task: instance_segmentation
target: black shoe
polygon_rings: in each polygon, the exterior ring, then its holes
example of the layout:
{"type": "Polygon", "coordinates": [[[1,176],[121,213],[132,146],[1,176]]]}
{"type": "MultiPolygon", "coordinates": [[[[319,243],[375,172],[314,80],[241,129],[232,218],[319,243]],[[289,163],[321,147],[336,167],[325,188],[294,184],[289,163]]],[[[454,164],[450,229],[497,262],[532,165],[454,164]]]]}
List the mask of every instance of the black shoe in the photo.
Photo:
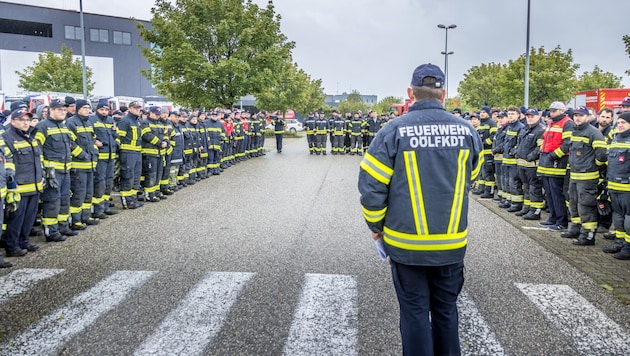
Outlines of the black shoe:
{"type": "Polygon", "coordinates": [[[577,231],[576,231],[569,229],[569,230],[562,233],[561,234],[560,236],[563,238],[572,238],[574,239],[579,238],[580,234],[579,230],[577,231]]]}
{"type": "Polygon", "coordinates": [[[535,210],[531,210],[526,214],[521,217],[525,220],[540,220],[540,213],[536,213],[535,210]]]}
{"type": "Polygon", "coordinates": [[[505,209],[510,208],[512,204],[506,201],[507,202],[504,202],[498,205],[499,208],[505,209]]]}
{"type": "Polygon", "coordinates": [[[33,237],[42,236],[44,235],[43,231],[42,231],[38,229],[31,229],[30,234],[29,232],[29,237],[33,237]]]}
{"type": "Polygon", "coordinates": [[[138,195],[137,196],[137,201],[145,201],[145,199],[144,195],[140,194],[138,195]]]}
{"type": "Polygon", "coordinates": [[[46,236],[46,241],[49,242],[61,242],[66,240],[66,236],[65,236],[58,232],[54,233],[49,236],[46,236]]]}
{"type": "Polygon", "coordinates": [[[60,229],[59,233],[66,236],[74,236],[78,235],[78,232],[72,230],[68,228],[64,228],[66,229],[60,229]]]}
{"type": "Polygon", "coordinates": [[[13,266],[12,263],[8,262],[7,262],[0,260],[0,268],[9,268],[13,266]]]}
{"type": "Polygon", "coordinates": [[[97,225],[100,223],[100,220],[94,218],[90,218],[87,220],[82,222],[85,224],[90,226],[97,225]]]}
{"type": "Polygon", "coordinates": [[[521,210],[522,208],[522,204],[513,204],[506,210],[509,212],[516,212],[521,210]]]}
{"type": "Polygon", "coordinates": [[[529,213],[530,209],[530,208],[526,206],[522,206],[524,207],[520,210],[514,213],[516,217],[517,216],[523,216],[529,213]]]}
{"type": "Polygon", "coordinates": [[[25,249],[16,249],[18,250],[10,251],[6,251],[7,258],[8,257],[20,257],[24,256],[29,252],[25,249]]]}
{"type": "Polygon", "coordinates": [[[593,238],[589,239],[581,237],[571,243],[574,245],[582,246],[586,246],[595,245],[595,239],[593,238]]]}
{"type": "Polygon", "coordinates": [[[613,257],[617,259],[624,260],[630,260],[630,248],[626,248],[624,245],[624,247],[621,251],[614,254],[613,257]]]}
{"type": "Polygon", "coordinates": [[[85,230],[87,227],[88,226],[82,223],[75,223],[70,226],[70,229],[74,231],[78,231],[85,230]]]}
{"type": "MultiPolygon", "coordinates": [[[[159,198],[158,199],[162,200],[166,200],[168,197],[164,195],[160,195],[155,197],[159,198]]],[[[202,179],[204,179],[203,177],[202,179]]]]}
{"type": "Polygon", "coordinates": [[[173,195],[174,193],[175,192],[169,189],[164,189],[166,190],[162,190],[161,193],[164,195],[173,195]]]}
{"type": "Polygon", "coordinates": [[[472,192],[472,194],[476,195],[480,195],[484,193],[484,191],[480,189],[473,189],[472,192]]]}
{"type": "Polygon", "coordinates": [[[617,253],[621,251],[623,247],[623,240],[622,242],[621,239],[619,241],[615,241],[612,246],[602,248],[602,251],[605,253],[617,253]]]}
{"type": "Polygon", "coordinates": [[[490,193],[484,193],[479,196],[480,199],[492,199],[494,198],[494,194],[490,193]]]}
{"type": "Polygon", "coordinates": [[[540,221],[539,226],[546,227],[552,226],[556,224],[553,222],[547,221],[543,221],[545,222],[541,222],[540,221]]]}
{"type": "Polygon", "coordinates": [[[159,202],[162,200],[159,197],[155,196],[147,200],[149,202],[159,202]]]}
{"type": "Polygon", "coordinates": [[[608,232],[603,234],[604,239],[611,240],[615,240],[616,238],[616,233],[614,232],[608,232]]]}
{"type": "Polygon", "coordinates": [[[91,216],[92,218],[97,219],[107,219],[109,216],[104,212],[100,212],[102,213],[93,213],[91,216]]]}
{"type": "Polygon", "coordinates": [[[104,214],[109,215],[114,215],[119,213],[119,211],[117,210],[111,209],[109,208],[104,211],[104,214]]]}
{"type": "Polygon", "coordinates": [[[39,250],[40,247],[37,245],[33,244],[30,244],[23,248],[29,252],[34,252],[38,250],[39,250]]]}

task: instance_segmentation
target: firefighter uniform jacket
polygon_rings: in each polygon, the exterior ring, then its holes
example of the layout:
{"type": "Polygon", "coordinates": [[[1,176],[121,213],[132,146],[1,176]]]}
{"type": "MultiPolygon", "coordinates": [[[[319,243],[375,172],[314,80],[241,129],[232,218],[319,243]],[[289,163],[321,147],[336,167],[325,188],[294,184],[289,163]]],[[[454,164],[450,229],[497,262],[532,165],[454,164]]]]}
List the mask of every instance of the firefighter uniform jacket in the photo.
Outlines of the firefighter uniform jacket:
{"type": "Polygon", "coordinates": [[[338,117],[333,121],[331,131],[332,132],[334,136],[343,136],[345,133],[345,121],[342,117],[338,117]]]}
{"type": "Polygon", "coordinates": [[[507,128],[508,124],[498,128],[494,138],[491,151],[494,156],[494,160],[497,161],[502,162],[503,156],[503,151],[506,133],[507,128]]]}
{"type": "Polygon", "coordinates": [[[5,169],[15,171],[14,179],[17,185],[16,191],[25,196],[33,195],[43,192],[43,182],[44,174],[42,166],[41,157],[42,152],[39,143],[34,137],[34,128],[29,128],[28,131],[24,132],[11,126],[9,126],[2,136],[10,152],[5,152],[7,161],[5,169]]]}
{"type": "Polygon", "coordinates": [[[196,125],[196,127],[199,138],[200,147],[202,147],[200,154],[200,158],[206,158],[208,157],[209,139],[207,129],[206,121],[204,119],[203,123],[200,119],[196,125]]]}
{"type": "Polygon", "coordinates": [[[381,120],[378,118],[371,118],[371,117],[366,120],[366,129],[368,136],[375,136],[378,131],[380,130],[381,126],[381,120]]]}
{"type": "Polygon", "coordinates": [[[604,168],[607,160],[607,146],[603,134],[596,128],[588,123],[578,126],[574,126],[570,140],[569,158],[570,170],[570,180],[598,180],[600,175],[599,172],[601,168],[604,168]]]}
{"type": "Polygon", "coordinates": [[[98,112],[90,116],[89,121],[93,127],[96,139],[102,143],[102,147],[98,148],[99,152],[98,157],[99,160],[112,160],[116,158],[116,154],[119,143],[119,140],[114,121],[112,117],[108,115],[106,116],[101,116],[98,112]]]}
{"type": "Polygon", "coordinates": [[[14,165],[12,161],[12,156],[10,151],[6,145],[2,136],[5,130],[0,129],[0,199],[4,199],[7,193],[7,187],[6,183],[10,176],[12,180],[15,174],[14,169],[14,165]]]}
{"type": "Polygon", "coordinates": [[[185,128],[183,129],[184,133],[184,148],[185,146],[184,153],[187,155],[196,154],[199,152],[199,148],[201,144],[199,134],[197,130],[197,125],[187,122],[185,128]]]}
{"type": "Polygon", "coordinates": [[[168,141],[164,134],[164,128],[157,118],[155,119],[147,118],[141,122],[140,126],[141,130],[142,147],[141,151],[144,156],[159,157],[166,152],[161,150],[161,142],[168,141]]]}
{"type": "Polygon", "coordinates": [[[175,165],[179,165],[183,164],[184,152],[184,138],[180,124],[175,124],[169,121],[168,124],[172,129],[172,133],[170,137],[170,147],[172,148],[171,159],[171,164],[175,165]]]}
{"type": "MultiPolygon", "coordinates": [[[[209,143],[208,148],[212,150],[221,151],[222,138],[224,135],[225,128],[224,127],[220,120],[210,120],[206,121],[207,126],[208,140],[209,143]]],[[[255,120],[251,122],[251,125],[254,129],[254,133],[256,133],[256,124],[260,125],[260,120],[255,120]]]]}
{"type": "Polygon", "coordinates": [[[497,131],[497,126],[495,122],[492,118],[487,118],[480,121],[480,125],[476,128],[481,138],[483,143],[484,149],[483,153],[486,161],[492,162],[493,158],[492,151],[492,145],[495,135],[497,131]]]}
{"type": "Polygon", "coordinates": [[[141,144],[141,140],[140,127],[138,121],[138,116],[131,114],[129,111],[120,121],[117,126],[117,130],[120,140],[120,147],[121,151],[127,151],[140,153],[142,148],[141,144]]]}
{"type": "Polygon", "coordinates": [[[42,149],[43,155],[42,160],[44,168],[53,168],[57,171],[64,172],[69,172],[72,167],[72,157],[74,156],[81,160],[87,160],[87,155],[80,146],[74,142],[74,134],[68,129],[63,121],[54,120],[50,118],[39,122],[36,126],[37,130],[35,137],[42,149]]]}
{"type": "Polygon", "coordinates": [[[574,123],[567,115],[552,118],[543,135],[543,139],[537,172],[540,176],[564,177],[566,173],[570,140],[574,123]]]}
{"type": "Polygon", "coordinates": [[[166,148],[161,148],[160,151],[162,156],[168,156],[170,157],[173,151],[172,138],[174,135],[174,131],[173,127],[167,119],[163,119],[160,117],[158,121],[162,128],[163,129],[164,139],[168,141],[168,144],[166,148]]]}
{"type": "Polygon", "coordinates": [[[630,193],[630,130],[616,134],[613,139],[608,149],[608,164],[607,171],[608,189],[611,191],[615,191],[625,193],[630,193]]]}
{"type": "Polygon", "coordinates": [[[359,117],[355,118],[353,117],[350,121],[348,128],[348,132],[349,132],[351,136],[359,137],[363,133],[364,127],[364,121],[359,117]]]}
{"type": "Polygon", "coordinates": [[[467,242],[468,193],[471,181],[479,174],[479,156],[483,149],[481,138],[470,123],[447,112],[437,100],[425,100],[411,104],[408,113],[392,121],[377,134],[361,163],[358,183],[364,217],[372,232],[384,232],[385,247],[391,259],[399,263],[411,265],[438,266],[462,262],[465,253],[467,242]]]}
{"type": "MultiPolygon", "coordinates": [[[[502,161],[503,165],[516,165],[517,161],[515,157],[517,141],[518,141],[518,136],[520,132],[524,127],[523,123],[518,120],[512,123],[508,123],[503,144],[503,159],[502,161]]],[[[485,153],[485,147],[484,150],[485,153]]]]}
{"type": "MultiPolygon", "coordinates": [[[[314,135],[315,133],[315,128],[316,118],[313,116],[309,116],[305,119],[304,124],[307,136],[308,135],[314,135]]],[[[344,121],[344,129],[345,127],[345,119],[344,121]]]]}
{"type": "Polygon", "coordinates": [[[95,136],[93,127],[89,121],[87,116],[79,116],[77,113],[65,121],[68,128],[74,135],[76,144],[82,148],[86,155],[84,156],[76,156],[72,163],[72,169],[83,170],[94,170],[98,161],[99,151],[95,144],[95,136]]]}
{"type": "Polygon", "coordinates": [[[533,126],[527,125],[520,132],[517,145],[516,152],[517,165],[521,167],[535,168],[540,152],[540,147],[542,144],[542,136],[544,132],[544,126],[539,122],[533,126]]]}

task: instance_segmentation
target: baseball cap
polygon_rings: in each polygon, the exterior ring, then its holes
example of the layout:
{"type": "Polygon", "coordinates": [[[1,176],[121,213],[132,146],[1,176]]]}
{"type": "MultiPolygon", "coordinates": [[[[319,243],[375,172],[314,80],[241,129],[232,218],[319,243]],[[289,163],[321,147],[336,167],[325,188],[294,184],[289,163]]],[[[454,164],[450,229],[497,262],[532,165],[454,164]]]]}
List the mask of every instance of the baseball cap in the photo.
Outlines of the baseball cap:
{"type": "Polygon", "coordinates": [[[453,115],[454,113],[458,113],[461,114],[462,112],[460,108],[456,108],[452,111],[453,115]]]}
{"type": "Polygon", "coordinates": [[[497,114],[498,117],[507,117],[507,112],[505,111],[499,111],[497,114]]]}
{"type": "Polygon", "coordinates": [[[21,108],[25,108],[24,109],[28,108],[24,101],[14,101],[16,102],[12,102],[10,106],[11,112],[12,112],[21,108]]]}
{"type": "Polygon", "coordinates": [[[566,108],[563,102],[557,101],[553,101],[555,102],[552,102],[548,109],[549,110],[563,110],[563,112],[566,108]]]}
{"type": "Polygon", "coordinates": [[[526,110],[525,115],[538,115],[539,113],[538,109],[534,108],[530,108],[526,110]]]}
{"type": "Polygon", "coordinates": [[[149,110],[150,112],[155,114],[160,115],[161,113],[162,112],[160,107],[158,106],[151,106],[149,110]]]}
{"type": "Polygon", "coordinates": [[[573,114],[588,115],[589,115],[589,112],[587,107],[585,106],[579,106],[573,110],[573,114]]]}
{"type": "Polygon", "coordinates": [[[630,106],[630,96],[626,96],[628,97],[625,97],[622,101],[620,105],[623,106],[630,106]]]}
{"type": "Polygon", "coordinates": [[[129,109],[130,108],[141,108],[142,106],[139,101],[133,101],[128,104],[129,109]]]}
{"type": "Polygon", "coordinates": [[[60,99],[54,99],[50,101],[49,108],[55,108],[66,107],[69,105],[64,101],[63,101],[60,99]]]}
{"type": "Polygon", "coordinates": [[[419,66],[414,70],[411,81],[411,86],[425,86],[437,88],[441,88],[444,86],[445,76],[441,69],[437,66],[430,63],[426,64],[423,64],[419,66]]]}
{"type": "Polygon", "coordinates": [[[14,110],[11,114],[11,119],[18,119],[26,115],[30,116],[28,117],[33,117],[33,114],[29,112],[29,111],[22,108],[18,108],[20,109],[14,110]]]}

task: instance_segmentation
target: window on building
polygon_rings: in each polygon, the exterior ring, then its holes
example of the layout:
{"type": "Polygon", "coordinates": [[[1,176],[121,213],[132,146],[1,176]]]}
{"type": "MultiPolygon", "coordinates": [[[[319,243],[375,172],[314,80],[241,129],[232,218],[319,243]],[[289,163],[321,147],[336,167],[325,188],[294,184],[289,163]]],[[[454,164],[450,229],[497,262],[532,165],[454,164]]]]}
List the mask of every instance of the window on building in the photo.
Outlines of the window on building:
{"type": "Polygon", "coordinates": [[[92,29],[94,28],[90,29],[90,41],[94,42],[107,43],[109,42],[108,34],[108,30],[102,29],[92,29]]]}
{"type": "Polygon", "coordinates": [[[0,33],[5,33],[23,35],[45,37],[52,37],[52,24],[7,19],[0,19],[0,33]]]}
{"type": "Polygon", "coordinates": [[[127,32],[117,31],[112,31],[113,42],[114,44],[131,45],[131,33],[127,32]]]}
{"type": "Polygon", "coordinates": [[[65,32],[65,39],[76,40],[81,40],[82,36],[82,31],[81,27],[75,26],[66,25],[64,28],[65,32]]]}

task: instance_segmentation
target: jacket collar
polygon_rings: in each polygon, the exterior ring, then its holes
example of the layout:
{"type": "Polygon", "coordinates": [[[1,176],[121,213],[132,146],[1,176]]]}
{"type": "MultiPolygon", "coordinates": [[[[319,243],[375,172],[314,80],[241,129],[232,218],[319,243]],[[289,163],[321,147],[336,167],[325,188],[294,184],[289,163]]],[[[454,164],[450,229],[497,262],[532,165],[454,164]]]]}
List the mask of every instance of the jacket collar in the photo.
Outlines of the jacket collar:
{"type": "Polygon", "coordinates": [[[439,100],[433,99],[426,99],[428,100],[417,101],[413,103],[413,104],[409,106],[409,112],[417,110],[428,109],[438,109],[445,110],[443,106],[441,104],[439,100]]]}

